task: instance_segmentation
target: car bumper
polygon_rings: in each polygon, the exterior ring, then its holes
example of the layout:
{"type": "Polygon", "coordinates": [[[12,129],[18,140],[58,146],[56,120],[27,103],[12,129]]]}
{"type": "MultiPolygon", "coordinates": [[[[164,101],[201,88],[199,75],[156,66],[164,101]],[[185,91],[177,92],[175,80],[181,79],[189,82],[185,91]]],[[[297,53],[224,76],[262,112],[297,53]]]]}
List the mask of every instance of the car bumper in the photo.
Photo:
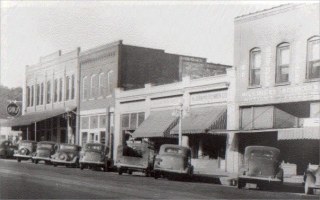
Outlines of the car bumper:
{"type": "Polygon", "coordinates": [[[276,178],[262,177],[258,177],[244,176],[240,176],[239,175],[238,180],[244,181],[248,183],[259,183],[264,182],[281,183],[282,181],[280,179],[276,178]]]}
{"type": "Polygon", "coordinates": [[[26,155],[14,154],[14,157],[17,158],[28,159],[32,159],[32,156],[30,155],[26,155]]]}
{"type": "Polygon", "coordinates": [[[101,162],[91,161],[79,161],[80,164],[89,165],[95,165],[104,166],[105,164],[105,162],[101,162]]]}
{"type": "Polygon", "coordinates": [[[75,164],[76,162],[76,160],[69,161],[65,161],[53,159],[49,160],[53,163],[60,164],[75,164]]]}
{"type": "Polygon", "coordinates": [[[155,167],[154,170],[156,172],[172,173],[179,174],[188,174],[189,170],[187,169],[189,168],[177,170],[175,169],[167,169],[159,168],[155,167]]]}
{"type": "Polygon", "coordinates": [[[41,157],[32,157],[33,160],[40,160],[47,161],[51,161],[51,158],[41,157]]]}
{"type": "Polygon", "coordinates": [[[118,163],[116,164],[117,168],[123,168],[138,169],[146,169],[149,167],[146,165],[132,165],[120,163],[118,163]]]}

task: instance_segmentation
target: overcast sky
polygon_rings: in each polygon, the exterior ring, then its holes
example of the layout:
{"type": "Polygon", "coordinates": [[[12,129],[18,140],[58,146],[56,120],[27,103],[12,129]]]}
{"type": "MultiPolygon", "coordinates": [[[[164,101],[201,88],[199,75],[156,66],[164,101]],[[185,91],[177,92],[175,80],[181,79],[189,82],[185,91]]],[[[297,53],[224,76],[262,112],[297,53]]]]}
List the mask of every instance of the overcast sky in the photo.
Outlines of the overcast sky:
{"type": "Polygon", "coordinates": [[[38,63],[40,57],[59,50],[63,52],[71,51],[79,47],[84,50],[121,39],[127,44],[162,49],[169,53],[173,53],[207,58],[209,62],[233,65],[233,25],[234,17],[287,3],[282,1],[256,2],[226,2],[222,1],[210,2],[203,1],[199,2],[141,2],[83,1],[76,1],[46,2],[42,1],[12,2],[1,1],[1,83],[6,86],[11,87],[23,86],[25,66],[38,63]]]}

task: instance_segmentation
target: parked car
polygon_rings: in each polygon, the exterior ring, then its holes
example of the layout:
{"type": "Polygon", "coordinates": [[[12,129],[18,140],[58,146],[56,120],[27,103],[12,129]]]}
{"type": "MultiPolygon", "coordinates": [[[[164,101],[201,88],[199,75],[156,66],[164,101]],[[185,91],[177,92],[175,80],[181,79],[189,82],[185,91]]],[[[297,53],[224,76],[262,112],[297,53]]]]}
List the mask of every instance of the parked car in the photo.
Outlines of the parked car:
{"type": "Polygon", "coordinates": [[[43,161],[47,164],[50,164],[51,162],[51,156],[58,150],[58,146],[55,142],[49,141],[40,141],[42,142],[38,142],[37,145],[36,153],[32,158],[35,164],[38,164],[39,161],[43,161]]]}
{"type": "Polygon", "coordinates": [[[0,157],[3,158],[12,158],[14,154],[14,150],[18,149],[14,146],[10,140],[3,140],[1,141],[0,142],[0,157]]]}
{"type": "Polygon", "coordinates": [[[188,175],[189,176],[193,174],[193,167],[191,163],[191,152],[190,148],[177,145],[169,144],[165,144],[161,146],[159,151],[159,155],[156,156],[154,166],[154,178],[156,179],[160,177],[161,175],[165,177],[177,176],[184,176],[188,175]]]}
{"type": "Polygon", "coordinates": [[[116,163],[119,176],[123,173],[127,173],[131,174],[135,171],[139,171],[144,172],[146,176],[150,176],[153,170],[154,158],[154,148],[146,142],[141,142],[143,143],[130,143],[127,145],[119,145],[117,149],[117,153],[118,157],[116,163]]]}
{"type": "Polygon", "coordinates": [[[80,156],[81,146],[72,144],[60,144],[56,153],[51,156],[51,160],[50,160],[54,167],[55,166],[61,165],[77,167],[79,166],[79,162],[80,156]]]}
{"type": "Polygon", "coordinates": [[[103,144],[99,143],[86,143],[81,152],[80,153],[80,162],[79,160],[80,166],[81,171],[85,168],[103,168],[104,171],[108,171],[112,164],[111,158],[110,160],[108,156],[109,150],[109,148],[103,144]]]}
{"type": "Polygon", "coordinates": [[[18,149],[19,150],[15,151],[14,156],[17,160],[19,162],[21,162],[21,160],[27,160],[31,159],[33,163],[32,157],[35,155],[37,146],[37,142],[29,140],[23,140],[19,142],[18,149]]]}
{"type": "Polygon", "coordinates": [[[313,165],[309,164],[308,167],[309,168],[305,171],[304,178],[304,186],[305,194],[314,194],[316,189],[320,189],[320,164],[318,165],[313,165]]]}
{"type": "Polygon", "coordinates": [[[283,169],[281,168],[280,151],[279,149],[273,147],[263,146],[249,146],[245,148],[244,161],[244,165],[239,168],[238,181],[238,189],[245,187],[246,183],[252,183],[257,185],[261,189],[265,188],[271,183],[283,183],[283,169]]]}

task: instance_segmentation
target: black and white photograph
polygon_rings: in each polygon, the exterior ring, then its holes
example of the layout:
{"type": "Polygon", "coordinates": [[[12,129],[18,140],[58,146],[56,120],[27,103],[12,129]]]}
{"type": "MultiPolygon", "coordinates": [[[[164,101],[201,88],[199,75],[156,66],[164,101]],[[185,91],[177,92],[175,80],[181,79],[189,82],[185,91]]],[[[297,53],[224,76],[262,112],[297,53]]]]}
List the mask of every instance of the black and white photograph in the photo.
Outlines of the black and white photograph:
{"type": "Polygon", "coordinates": [[[230,1],[224,0],[200,1],[94,0],[0,0],[0,199],[194,199],[320,199],[320,1],[315,1],[230,1]]]}

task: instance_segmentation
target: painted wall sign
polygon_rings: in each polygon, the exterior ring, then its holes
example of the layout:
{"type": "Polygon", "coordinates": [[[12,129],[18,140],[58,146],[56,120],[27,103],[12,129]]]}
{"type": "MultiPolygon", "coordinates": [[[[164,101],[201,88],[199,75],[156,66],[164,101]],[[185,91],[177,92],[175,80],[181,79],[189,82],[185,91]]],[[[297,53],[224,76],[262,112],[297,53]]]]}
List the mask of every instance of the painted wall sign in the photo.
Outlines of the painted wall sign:
{"type": "Polygon", "coordinates": [[[20,112],[20,108],[16,103],[12,102],[7,106],[7,113],[12,116],[14,117],[18,115],[20,112]]]}
{"type": "Polygon", "coordinates": [[[215,91],[211,92],[202,93],[192,94],[191,97],[191,105],[197,104],[210,103],[220,102],[227,101],[227,91],[215,91]]]}

